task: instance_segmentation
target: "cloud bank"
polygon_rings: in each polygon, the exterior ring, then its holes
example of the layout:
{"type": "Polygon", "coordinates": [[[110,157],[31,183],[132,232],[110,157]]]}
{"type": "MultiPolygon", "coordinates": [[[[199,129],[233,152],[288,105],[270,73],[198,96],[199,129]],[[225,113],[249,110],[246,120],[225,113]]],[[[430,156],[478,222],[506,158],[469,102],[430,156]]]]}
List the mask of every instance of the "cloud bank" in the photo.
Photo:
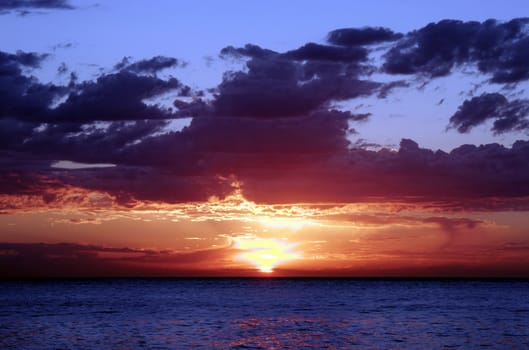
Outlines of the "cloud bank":
{"type": "MultiPolygon", "coordinates": [[[[81,81],[72,78],[67,85],[40,82],[32,73],[46,63],[47,54],[30,52],[0,53],[0,195],[38,195],[52,204],[57,188],[80,188],[107,193],[124,206],[138,200],[173,203],[225,197],[240,187],[247,198],[259,202],[345,202],[381,200],[439,201],[460,208],[480,200],[507,205],[529,197],[529,141],[518,141],[509,148],[498,144],[461,146],[449,152],[424,149],[412,140],[403,139],[398,150],[370,150],[351,143],[356,123],[365,123],[376,116],[344,108],[339,105],[365,97],[385,99],[397,88],[408,89],[415,80],[430,81],[470,67],[474,72],[487,78],[486,86],[507,86],[512,90],[529,79],[529,18],[520,18],[505,22],[490,20],[484,22],[440,21],[408,33],[396,33],[386,27],[340,28],[329,33],[325,43],[308,43],[284,52],[278,52],[252,44],[241,47],[228,46],[221,50],[220,57],[242,61],[242,70],[225,72],[222,82],[212,89],[210,98],[172,77],[161,74],[166,70],[185,67],[185,62],[177,58],[160,56],[133,61],[127,57],[93,80],[81,81]],[[59,161],[116,165],[111,168],[83,169],[63,169],[49,166],[59,161]],[[170,122],[181,118],[193,118],[182,130],[170,129],[170,122]],[[172,108],[158,102],[166,94],[176,96],[172,108]],[[383,52],[378,61],[372,58],[373,52],[383,52]]],[[[514,99],[498,92],[488,92],[466,100],[447,120],[447,127],[463,134],[486,122],[492,122],[492,132],[497,134],[528,130],[529,101],[523,98],[514,99]]],[[[72,7],[65,1],[34,1],[32,7],[65,8],[72,7]]],[[[25,7],[29,1],[11,1],[9,9],[25,7]]]]}

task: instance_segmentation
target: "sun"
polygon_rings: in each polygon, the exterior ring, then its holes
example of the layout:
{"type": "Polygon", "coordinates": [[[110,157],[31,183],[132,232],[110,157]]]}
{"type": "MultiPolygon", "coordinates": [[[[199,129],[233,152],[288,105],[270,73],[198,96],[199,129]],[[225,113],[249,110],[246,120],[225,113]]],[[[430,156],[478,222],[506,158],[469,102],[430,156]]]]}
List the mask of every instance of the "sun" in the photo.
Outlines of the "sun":
{"type": "Polygon", "coordinates": [[[265,273],[272,273],[273,271],[272,267],[268,266],[264,266],[264,265],[259,267],[259,271],[265,273]]]}
{"type": "Polygon", "coordinates": [[[272,273],[275,267],[282,263],[300,258],[301,254],[293,250],[296,244],[277,239],[250,237],[236,237],[232,239],[235,243],[235,248],[244,251],[237,255],[238,259],[243,260],[252,264],[262,273],[272,273]]]}

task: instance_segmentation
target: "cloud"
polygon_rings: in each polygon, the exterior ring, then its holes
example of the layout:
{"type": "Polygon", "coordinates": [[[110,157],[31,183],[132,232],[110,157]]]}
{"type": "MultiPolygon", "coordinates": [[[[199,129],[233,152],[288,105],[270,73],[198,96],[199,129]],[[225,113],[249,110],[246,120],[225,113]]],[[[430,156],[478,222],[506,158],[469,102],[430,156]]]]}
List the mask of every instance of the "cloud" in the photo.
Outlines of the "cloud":
{"type": "Polygon", "coordinates": [[[279,53],[272,50],[262,48],[257,45],[250,44],[246,44],[243,48],[237,48],[232,46],[228,46],[220,50],[220,56],[224,58],[232,57],[239,58],[247,57],[254,58],[258,58],[263,59],[275,56],[279,53]]]}
{"type": "Polygon", "coordinates": [[[2,74],[11,73],[19,73],[22,66],[33,68],[37,68],[41,66],[42,61],[49,56],[46,54],[39,54],[32,52],[17,51],[15,54],[11,54],[4,52],[0,52],[0,65],[2,74]]]}
{"type": "Polygon", "coordinates": [[[351,62],[360,61],[366,61],[368,51],[362,47],[343,47],[329,46],[313,43],[309,43],[295,50],[289,51],[283,54],[283,57],[299,61],[304,60],[333,61],[351,62]]]}
{"type": "MultiPolygon", "coordinates": [[[[502,207],[522,208],[524,204],[518,201],[529,196],[529,142],[519,141],[509,148],[496,144],[478,146],[466,145],[456,148],[449,153],[420,148],[413,140],[402,140],[398,153],[382,148],[376,151],[351,146],[348,136],[351,131],[348,121],[365,117],[343,112],[322,110],[305,117],[265,119],[210,116],[193,118],[190,124],[182,130],[155,134],[164,125],[159,121],[114,122],[106,129],[94,129],[68,136],[61,129],[49,128],[29,133],[22,125],[13,137],[2,141],[8,144],[3,159],[5,172],[19,174],[19,178],[6,176],[3,180],[5,192],[13,185],[26,187],[26,193],[40,193],[38,188],[27,185],[35,182],[30,175],[39,174],[55,180],[56,186],[71,186],[109,193],[121,204],[128,205],[138,200],[165,202],[206,201],[213,196],[223,198],[233,192],[232,182],[238,180],[245,197],[256,202],[280,203],[305,202],[326,202],[413,201],[455,208],[480,207],[486,209],[502,207]],[[86,163],[116,163],[114,168],[63,170],[49,167],[57,159],[86,163]],[[26,137],[26,142],[21,143],[19,137],[26,137]]],[[[10,121],[15,127],[19,122],[10,121]]]]}
{"type": "Polygon", "coordinates": [[[372,81],[359,79],[359,75],[364,73],[364,67],[359,64],[366,59],[366,50],[359,48],[338,48],[314,44],[308,44],[298,49],[281,54],[250,45],[240,49],[230,47],[223,49],[222,54],[236,56],[244,55],[251,57],[246,63],[247,71],[233,72],[226,74],[222,82],[217,88],[215,98],[212,104],[215,115],[237,117],[278,118],[307,115],[314,111],[330,107],[332,102],[345,100],[373,94],[382,84],[372,81]]]}
{"type": "MultiPolygon", "coordinates": [[[[55,211],[91,213],[72,218],[72,223],[99,223],[123,213],[200,221],[230,220],[274,230],[262,223],[269,219],[293,219],[299,227],[321,220],[351,220],[367,226],[427,229],[447,237],[445,249],[459,233],[477,235],[488,222],[464,217],[463,211],[529,210],[529,141],[516,141],[510,148],[499,144],[463,145],[448,152],[422,148],[412,139],[403,139],[397,150],[350,139],[356,124],[376,117],[359,109],[344,110],[360,97],[387,98],[396,88],[408,88],[412,79],[445,76],[462,67],[474,64],[477,70],[490,76],[490,83],[515,83],[527,79],[525,53],[527,21],[521,19],[503,23],[494,21],[478,22],[443,21],[404,35],[382,28],[340,29],[330,33],[326,44],[309,43],[281,53],[254,45],[223,48],[221,55],[244,65],[241,70],[226,72],[220,84],[207,95],[159,72],[184,65],[178,58],[160,56],[134,61],[126,58],[93,80],[79,81],[74,74],[68,85],[45,84],[32,75],[45,61],[48,55],[28,52],[0,53],[0,185],[0,212],[6,214],[55,211]],[[170,94],[174,100],[171,108],[158,101],[170,94]],[[409,74],[411,79],[391,81],[393,74],[409,74]],[[387,50],[382,67],[375,57],[381,50],[387,50]],[[390,74],[379,81],[373,80],[385,72],[390,74]]],[[[219,267],[236,252],[233,246],[189,252],[100,247],[77,244],[40,244],[0,243],[0,265],[3,277],[146,275],[186,275],[207,263],[219,267]]],[[[451,118],[449,126],[463,133],[489,121],[495,134],[528,129],[529,102],[525,99],[510,100],[500,93],[488,93],[466,100],[451,118]]],[[[388,256],[409,257],[406,252],[387,252],[388,256]]],[[[61,74],[72,72],[64,63],[57,71],[61,74]]],[[[216,273],[205,269],[202,274],[216,273]]]]}
{"type": "Polygon", "coordinates": [[[140,60],[135,62],[130,62],[129,58],[125,57],[121,61],[113,67],[118,70],[124,70],[129,71],[135,73],[141,73],[154,74],[165,69],[179,66],[183,66],[186,64],[173,57],[160,56],[156,56],[149,59],[140,60]]]}
{"type": "Polygon", "coordinates": [[[68,71],[69,70],[67,65],[63,62],[62,62],[57,69],[57,74],[60,75],[66,74],[68,71]]]}
{"type": "Polygon", "coordinates": [[[407,82],[402,80],[397,80],[399,81],[393,81],[382,85],[378,93],[377,97],[380,98],[387,98],[388,96],[394,89],[399,88],[406,88],[410,86],[411,85],[407,82]]]}
{"type": "Polygon", "coordinates": [[[153,133],[160,131],[166,125],[165,121],[142,120],[131,122],[112,122],[103,127],[92,124],[83,126],[77,123],[69,123],[53,124],[34,129],[36,124],[20,122],[15,120],[0,121],[0,126],[6,126],[0,129],[0,135],[6,137],[0,144],[6,150],[37,155],[42,159],[55,160],[67,160],[91,163],[100,163],[102,159],[106,159],[103,163],[110,163],[114,160],[118,160],[120,154],[125,147],[134,142],[138,142],[153,133]]]}
{"type": "MultiPolygon", "coordinates": [[[[399,152],[392,152],[385,149],[374,151],[360,149],[319,157],[315,155],[304,161],[302,157],[297,158],[297,163],[291,168],[277,164],[267,170],[264,166],[258,170],[254,168],[253,174],[243,173],[239,177],[243,184],[243,192],[247,198],[260,202],[359,202],[383,200],[397,200],[417,202],[443,202],[448,206],[465,208],[466,204],[473,205],[480,197],[483,201],[481,207],[485,207],[490,200],[523,198],[529,196],[529,169],[527,165],[528,143],[524,141],[517,141],[511,149],[495,144],[479,146],[466,145],[455,149],[449,153],[419,148],[417,144],[410,140],[402,140],[399,152]]],[[[286,160],[290,165],[293,160],[286,160]]]]}
{"type": "Polygon", "coordinates": [[[71,5],[69,0],[3,0],[0,4],[0,10],[26,9],[72,9],[75,8],[71,5]]]}
{"type": "Polygon", "coordinates": [[[387,28],[375,27],[367,27],[363,28],[344,28],[331,31],[328,35],[327,40],[329,42],[336,45],[349,46],[357,46],[377,44],[383,42],[394,41],[402,37],[402,34],[393,32],[393,31],[387,28]]]}
{"type": "Polygon", "coordinates": [[[82,163],[60,160],[62,161],[58,161],[51,164],[50,167],[54,168],[65,169],[76,169],[97,168],[103,168],[112,167],[116,166],[114,164],[96,163],[82,163]]]}
{"type": "Polygon", "coordinates": [[[0,51],[0,99],[2,103],[0,106],[0,118],[7,117],[22,118],[40,116],[45,113],[52,101],[64,93],[64,88],[51,84],[42,84],[33,77],[24,74],[24,70],[38,68],[48,55],[19,51],[13,54],[0,51]]]}
{"type": "Polygon", "coordinates": [[[110,209],[118,206],[119,197],[116,197],[107,193],[72,186],[49,174],[21,172],[12,171],[0,173],[0,209],[7,211],[27,211],[53,209],[63,209],[67,208],[78,209],[110,209]]]}
{"type": "MultiPolygon", "coordinates": [[[[164,78],[157,72],[183,64],[178,59],[162,56],[132,62],[126,57],[109,73],[103,73],[94,80],[82,81],[74,79],[66,86],[40,83],[31,73],[47,56],[34,53],[0,53],[0,100],[5,101],[0,108],[0,161],[2,165],[0,191],[6,195],[32,195],[47,199],[42,202],[60,204],[58,192],[80,189],[108,194],[120,205],[130,206],[138,201],[166,202],[205,201],[212,197],[224,198],[240,187],[246,197],[257,202],[321,202],[415,201],[423,203],[442,202],[453,208],[475,206],[480,197],[492,207],[511,204],[520,209],[529,193],[528,144],[521,140],[509,148],[494,144],[479,146],[463,145],[449,153],[421,148],[414,141],[403,139],[397,152],[380,147],[375,151],[351,143],[350,136],[356,132],[352,124],[373,118],[369,113],[357,113],[337,108],[353,99],[367,96],[385,98],[396,88],[407,88],[409,83],[403,80],[378,82],[370,78],[379,68],[370,56],[372,44],[386,42],[387,51],[383,68],[390,73],[403,73],[431,77],[447,74],[457,67],[471,63],[493,76],[520,68],[510,64],[525,36],[526,20],[519,19],[504,23],[494,21],[478,22],[442,21],[402,36],[384,28],[340,29],[329,34],[329,44],[310,43],[286,52],[278,52],[250,44],[240,48],[226,47],[220,53],[227,59],[241,59],[243,70],[227,72],[208,98],[174,78],[164,78]],[[49,167],[60,160],[88,164],[115,164],[113,168],[67,169],[49,167]],[[171,108],[156,102],[163,94],[177,95],[171,108]],[[192,117],[180,130],[172,127],[175,118],[192,117]],[[490,43],[499,50],[486,49],[490,43]]],[[[463,133],[488,120],[494,120],[493,132],[499,133],[527,128],[527,100],[508,100],[501,94],[484,94],[464,102],[450,120],[450,126],[463,133]]]]}
{"type": "Polygon", "coordinates": [[[36,10],[71,10],[76,8],[72,4],[71,6],[70,0],[6,0],[1,2],[0,3],[0,15],[5,15],[14,12],[19,16],[23,17],[30,14],[39,13],[43,13],[36,10]]]}
{"type": "MultiPolygon", "coordinates": [[[[164,160],[160,159],[167,154],[163,153],[157,159],[140,161],[141,157],[148,157],[151,153],[135,155],[135,159],[128,161],[138,165],[126,165],[127,160],[119,160],[120,164],[114,167],[74,169],[60,169],[51,167],[52,161],[36,161],[34,156],[29,160],[26,154],[14,153],[11,158],[1,157],[3,169],[0,173],[0,206],[4,209],[18,210],[56,208],[72,205],[81,208],[102,203],[91,201],[91,193],[100,193],[111,199],[112,204],[118,206],[130,207],[142,201],[146,202],[173,203],[207,201],[212,197],[222,199],[234,191],[232,184],[233,180],[224,178],[215,171],[201,166],[200,160],[192,156],[164,160]]],[[[159,154],[161,149],[153,149],[152,154],[159,154]]],[[[104,205],[109,203],[105,200],[104,205]]]]}
{"type": "Polygon", "coordinates": [[[480,220],[471,219],[467,218],[460,218],[438,217],[430,217],[423,219],[423,223],[433,223],[438,225],[444,230],[448,232],[452,232],[458,229],[463,228],[470,229],[474,229],[480,225],[484,222],[480,220]]]}
{"type": "Polygon", "coordinates": [[[375,212],[377,213],[364,214],[352,213],[342,214],[337,214],[325,215],[320,218],[333,221],[346,221],[361,225],[372,226],[380,228],[384,226],[399,225],[420,226],[433,224],[438,226],[444,231],[450,233],[462,229],[474,229],[485,223],[483,222],[484,221],[460,217],[453,217],[433,216],[427,217],[419,216],[401,215],[394,213],[375,212]]]}
{"type": "MultiPolygon", "coordinates": [[[[75,277],[132,276],[157,276],[213,275],[222,274],[222,271],[217,271],[211,266],[220,266],[237,251],[228,246],[224,247],[186,252],[177,252],[166,250],[122,248],[116,248],[68,243],[0,243],[0,278],[29,278],[75,277]]],[[[233,270],[236,274],[241,271],[233,270]]]]}
{"type": "MultiPolygon", "coordinates": [[[[173,144],[171,148],[183,150],[186,144],[188,153],[198,153],[206,156],[211,155],[215,156],[245,154],[296,154],[329,153],[346,149],[348,144],[345,136],[349,128],[348,120],[365,120],[369,115],[361,114],[354,114],[334,110],[330,111],[321,110],[304,117],[264,119],[226,117],[207,117],[193,119],[190,125],[179,133],[162,137],[173,144]]],[[[137,149],[144,149],[153,146],[151,142],[144,145],[138,145],[137,149]]]]}
{"type": "Polygon", "coordinates": [[[100,76],[96,81],[77,84],[64,102],[48,112],[50,122],[77,122],[123,120],[154,119],[162,119],[171,117],[171,111],[156,105],[149,105],[144,102],[145,99],[155,97],[169,91],[177,91],[181,93],[186,93],[186,87],[173,77],[165,80],[152,76],[143,76],[124,70],[119,72],[100,76]]]}
{"type": "Polygon", "coordinates": [[[472,63],[480,73],[490,74],[492,83],[516,83],[529,79],[529,62],[523,58],[529,56],[529,18],[518,18],[507,22],[500,22],[491,19],[484,22],[466,22],[455,20],[445,20],[435,23],[431,23],[421,29],[408,33],[393,46],[385,55],[384,70],[391,74],[415,74],[430,78],[446,76],[452,72],[454,68],[462,67],[472,63]]]}
{"type": "Polygon", "coordinates": [[[503,95],[499,93],[485,93],[469,100],[465,100],[456,113],[451,116],[449,127],[455,128],[461,133],[469,132],[472,128],[489,120],[495,120],[491,129],[495,134],[501,134],[509,131],[520,130],[529,130],[529,100],[516,100],[510,101],[503,95]]]}
{"type": "MultiPolygon", "coordinates": [[[[155,119],[173,117],[170,110],[164,109],[158,105],[146,104],[144,100],[154,98],[169,91],[173,91],[185,96],[189,95],[191,89],[174,78],[163,79],[153,76],[139,75],[143,72],[155,72],[166,67],[173,61],[167,58],[155,57],[149,60],[139,61],[125,67],[118,72],[100,75],[95,81],[86,81],[78,83],[74,80],[67,86],[59,86],[51,84],[42,84],[35,78],[24,73],[23,68],[38,68],[47,55],[20,51],[15,54],[0,52],[0,98],[5,102],[0,109],[0,118],[5,117],[49,123],[58,122],[87,122],[101,120],[120,120],[155,119]],[[54,102],[65,97],[64,101],[53,107],[54,102]]],[[[64,73],[68,68],[62,64],[59,68],[59,73],[64,73]]]]}
{"type": "Polygon", "coordinates": [[[59,43],[52,46],[51,49],[54,51],[56,51],[60,49],[69,49],[73,48],[77,46],[77,44],[72,42],[62,42],[64,43],[59,43]]]}

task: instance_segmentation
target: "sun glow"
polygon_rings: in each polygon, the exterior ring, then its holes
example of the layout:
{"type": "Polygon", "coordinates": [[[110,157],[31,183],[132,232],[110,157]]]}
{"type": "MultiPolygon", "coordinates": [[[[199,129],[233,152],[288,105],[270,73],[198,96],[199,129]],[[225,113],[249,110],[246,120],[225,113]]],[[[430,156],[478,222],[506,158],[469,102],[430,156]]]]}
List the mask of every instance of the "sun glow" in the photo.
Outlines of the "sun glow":
{"type": "Polygon", "coordinates": [[[307,220],[303,218],[279,217],[271,217],[263,216],[261,217],[257,217],[255,220],[265,227],[273,229],[287,229],[293,231],[297,231],[312,223],[307,220]]]}
{"type": "Polygon", "coordinates": [[[272,273],[274,268],[278,265],[287,261],[298,259],[302,256],[300,253],[293,250],[293,248],[298,244],[290,243],[277,239],[270,239],[251,237],[237,237],[233,238],[236,248],[244,251],[236,256],[239,259],[248,262],[255,266],[260,272],[267,273],[272,273]]]}

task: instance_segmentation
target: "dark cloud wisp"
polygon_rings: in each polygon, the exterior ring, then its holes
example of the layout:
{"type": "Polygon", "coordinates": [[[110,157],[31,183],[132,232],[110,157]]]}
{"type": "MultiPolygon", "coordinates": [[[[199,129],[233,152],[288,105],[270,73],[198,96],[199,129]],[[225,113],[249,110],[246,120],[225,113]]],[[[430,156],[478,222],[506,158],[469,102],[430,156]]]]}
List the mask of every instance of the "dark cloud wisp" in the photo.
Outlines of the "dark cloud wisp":
{"type": "Polygon", "coordinates": [[[134,62],[130,62],[129,58],[124,57],[121,62],[117,64],[114,68],[118,70],[123,70],[130,71],[136,73],[141,73],[154,74],[165,69],[179,66],[183,66],[186,64],[173,57],[160,56],[156,56],[149,59],[141,60],[134,62]]]}
{"type": "Polygon", "coordinates": [[[387,28],[375,27],[367,27],[365,28],[344,28],[331,31],[328,35],[327,39],[331,44],[346,46],[356,46],[369,45],[393,41],[397,40],[402,37],[402,34],[393,32],[393,31],[387,28]]]}
{"type": "Polygon", "coordinates": [[[76,8],[71,4],[70,0],[2,0],[0,3],[0,15],[4,14],[8,14],[14,11],[20,16],[24,16],[32,13],[36,10],[70,10],[76,8]]]}
{"type": "Polygon", "coordinates": [[[445,20],[435,23],[431,23],[421,29],[408,33],[393,46],[385,55],[384,70],[391,74],[418,74],[430,78],[445,76],[451,73],[453,69],[470,63],[475,65],[479,72],[489,74],[493,83],[516,83],[529,79],[529,62],[526,58],[529,54],[529,18],[518,18],[507,22],[500,22],[491,19],[484,22],[466,22],[455,20],[445,20]]]}
{"type": "Polygon", "coordinates": [[[489,120],[494,120],[492,131],[497,134],[501,134],[507,132],[517,130],[529,130],[529,100],[514,100],[510,101],[503,95],[499,93],[486,93],[468,100],[465,100],[456,113],[451,116],[449,127],[456,128],[459,132],[464,133],[469,132],[472,128],[489,120]]]}

